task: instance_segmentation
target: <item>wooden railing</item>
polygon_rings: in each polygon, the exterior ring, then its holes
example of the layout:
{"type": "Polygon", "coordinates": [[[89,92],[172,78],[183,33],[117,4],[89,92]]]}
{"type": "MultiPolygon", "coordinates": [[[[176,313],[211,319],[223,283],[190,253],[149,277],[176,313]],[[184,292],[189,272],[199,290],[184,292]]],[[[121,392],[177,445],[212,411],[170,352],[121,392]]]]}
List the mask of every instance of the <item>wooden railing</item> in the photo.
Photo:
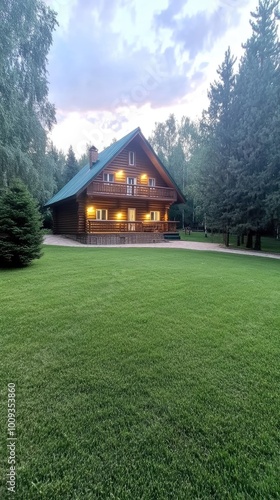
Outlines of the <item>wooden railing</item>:
{"type": "Polygon", "coordinates": [[[143,198],[163,199],[164,200],[177,201],[177,195],[175,190],[171,188],[161,187],[152,187],[144,185],[135,185],[118,183],[100,182],[94,181],[87,188],[87,195],[101,194],[107,196],[129,196],[143,198]]]}
{"type": "Polygon", "coordinates": [[[108,233],[131,232],[157,232],[161,233],[172,232],[176,232],[176,221],[150,221],[146,222],[138,221],[109,221],[87,220],[87,231],[89,234],[94,233],[108,233]]]}

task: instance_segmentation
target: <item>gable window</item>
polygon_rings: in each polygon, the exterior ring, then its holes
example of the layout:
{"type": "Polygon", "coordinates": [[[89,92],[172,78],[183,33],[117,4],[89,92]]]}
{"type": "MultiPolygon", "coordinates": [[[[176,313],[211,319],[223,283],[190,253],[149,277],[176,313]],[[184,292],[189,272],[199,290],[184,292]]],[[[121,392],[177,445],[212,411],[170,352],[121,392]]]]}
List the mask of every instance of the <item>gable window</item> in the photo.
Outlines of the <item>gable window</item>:
{"type": "Polygon", "coordinates": [[[135,153],[132,151],[130,151],[129,154],[129,164],[130,166],[134,166],[135,164],[135,153]]]}
{"type": "Polygon", "coordinates": [[[150,178],[149,177],[148,182],[149,187],[155,187],[155,178],[150,178]]]}
{"type": "Polygon", "coordinates": [[[153,221],[160,221],[160,211],[151,211],[150,214],[150,220],[153,221]]]}
{"type": "Polygon", "coordinates": [[[110,173],[103,173],[103,181],[106,182],[114,182],[114,174],[110,173]]]}
{"type": "Polygon", "coordinates": [[[97,209],[96,212],[96,220],[108,220],[108,210],[106,209],[97,209]]]}

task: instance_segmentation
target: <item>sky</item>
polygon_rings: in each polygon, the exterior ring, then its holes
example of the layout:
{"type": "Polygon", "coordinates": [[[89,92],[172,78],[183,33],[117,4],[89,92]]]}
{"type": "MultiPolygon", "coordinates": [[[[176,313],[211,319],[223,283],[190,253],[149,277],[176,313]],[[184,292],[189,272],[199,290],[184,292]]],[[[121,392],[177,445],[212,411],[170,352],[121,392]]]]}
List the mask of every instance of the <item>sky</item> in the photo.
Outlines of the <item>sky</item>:
{"type": "Polygon", "coordinates": [[[243,44],[251,34],[250,11],[256,11],[258,0],[44,0],[57,14],[58,26],[53,37],[53,43],[49,56],[48,74],[49,84],[49,98],[56,108],[57,123],[49,136],[56,146],[66,153],[72,144],[78,159],[85,152],[88,144],[96,146],[100,151],[109,146],[114,138],[118,139],[139,126],[147,139],[155,127],[156,122],[164,122],[172,112],[179,119],[184,115],[196,121],[207,106],[207,90],[216,77],[217,68],[223,61],[225,52],[229,46],[236,57],[241,58],[243,44]]]}

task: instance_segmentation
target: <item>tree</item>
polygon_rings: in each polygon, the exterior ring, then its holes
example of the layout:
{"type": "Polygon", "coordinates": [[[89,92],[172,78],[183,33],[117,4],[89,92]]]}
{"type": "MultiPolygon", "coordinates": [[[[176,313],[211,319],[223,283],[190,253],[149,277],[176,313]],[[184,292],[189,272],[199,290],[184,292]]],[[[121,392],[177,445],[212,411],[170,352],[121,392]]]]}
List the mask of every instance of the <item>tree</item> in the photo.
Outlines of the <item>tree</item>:
{"type": "Polygon", "coordinates": [[[236,172],[236,184],[234,192],[235,216],[236,224],[248,233],[247,247],[251,248],[253,243],[252,236],[254,231],[256,234],[255,249],[261,250],[261,230],[266,226],[269,209],[275,213],[275,202],[277,197],[270,195],[275,192],[277,172],[279,185],[279,128],[280,105],[279,42],[277,35],[278,1],[266,0],[261,0],[255,13],[251,13],[252,18],[250,22],[252,29],[252,34],[248,41],[244,44],[245,52],[241,62],[237,79],[232,117],[234,125],[234,156],[233,165],[236,172]]]}
{"type": "Polygon", "coordinates": [[[193,169],[194,163],[191,162],[193,149],[197,144],[198,138],[198,132],[196,124],[192,122],[189,118],[183,117],[179,122],[172,113],[164,123],[157,123],[155,128],[149,141],[154,148],[159,157],[178,185],[187,198],[187,203],[181,206],[180,210],[176,208],[172,209],[171,217],[180,215],[183,227],[186,224],[190,225],[194,223],[194,202],[196,191],[194,187],[196,181],[196,177],[193,169]]]}
{"type": "Polygon", "coordinates": [[[64,185],[68,182],[77,174],[79,170],[79,166],[74,153],[72,146],[70,146],[68,151],[64,172],[64,185]]]}
{"type": "MultiPolygon", "coordinates": [[[[86,146],[84,152],[80,158],[79,157],[78,164],[79,170],[83,168],[85,165],[89,163],[89,150],[92,145],[90,143],[86,143],[86,146]]],[[[115,140],[113,140],[112,143],[117,141],[115,140]]]]}
{"type": "Polygon", "coordinates": [[[0,0],[0,20],[1,24],[0,47],[0,188],[9,185],[15,177],[21,178],[33,194],[37,196],[42,180],[45,164],[46,135],[55,121],[55,110],[48,100],[47,63],[47,57],[52,41],[52,33],[56,25],[55,13],[41,0],[27,0],[20,2],[13,0],[0,0]]]}
{"type": "Polygon", "coordinates": [[[180,126],[174,115],[172,113],[164,123],[156,123],[155,129],[152,133],[152,135],[149,139],[150,143],[155,150],[163,164],[165,165],[174,179],[184,192],[185,184],[185,160],[184,151],[181,143],[179,130],[180,126]]]}
{"type": "Polygon", "coordinates": [[[48,165],[47,171],[50,172],[52,179],[52,187],[52,191],[49,195],[49,199],[53,194],[53,193],[59,191],[64,185],[64,171],[66,162],[66,158],[64,153],[56,148],[51,141],[48,145],[46,154],[48,165]]]}
{"type": "Polygon", "coordinates": [[[231,54],[230,48],[225,53],[224,61],[218,68],[217,72],[219,79],[212,84],[208,93],[209,101],[208,111],[204,111],[201,123],[202,150],[200,169],[201,204],[209,224],[224,232],[225,236],[225,244],[229,245],[229,230],[232,223],[232,218],[231,214],[232,208],[230,193],[232,183],[233,174],[230,167],[232,152],[232,106],[235,84],[234,64],[236,60],[231,54]]]}
{"type": "Polygon", "coordinates": [[[0,262],[2,267],[22,267],[26,266],[34,259],[40,258],[41,254],[42,233],[41,228],[41,218],[36,203],[26,188],[21,181],[16,181],[11,187],[6,189],[0,200],[0,262]]]}

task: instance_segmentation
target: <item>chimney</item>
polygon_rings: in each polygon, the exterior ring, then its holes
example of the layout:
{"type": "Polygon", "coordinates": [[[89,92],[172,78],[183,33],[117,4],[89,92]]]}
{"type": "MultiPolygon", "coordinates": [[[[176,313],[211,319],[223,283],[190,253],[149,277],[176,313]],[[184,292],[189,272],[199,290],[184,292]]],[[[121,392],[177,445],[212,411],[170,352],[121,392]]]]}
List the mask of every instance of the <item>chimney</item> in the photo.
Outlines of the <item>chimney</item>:
{"type": "Polygon", "coordinates": [[[90,169],[98,160],[98,150],[95,146],[91,146],[91,148],[89,150],[89,159],[90,169]]]}

